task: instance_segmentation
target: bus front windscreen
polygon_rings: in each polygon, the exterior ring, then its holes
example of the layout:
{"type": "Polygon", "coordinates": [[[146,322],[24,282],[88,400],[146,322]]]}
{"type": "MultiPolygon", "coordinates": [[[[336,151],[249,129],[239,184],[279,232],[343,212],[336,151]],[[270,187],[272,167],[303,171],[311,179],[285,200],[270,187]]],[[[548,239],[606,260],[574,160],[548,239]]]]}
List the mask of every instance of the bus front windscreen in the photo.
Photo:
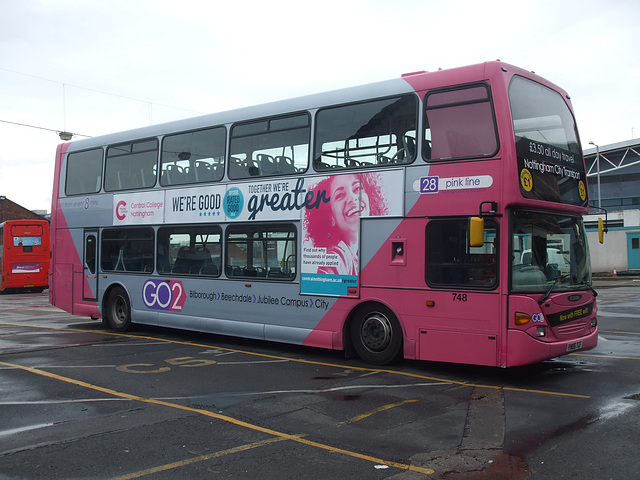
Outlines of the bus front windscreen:
{"type": "Polygon", "coordinates": [[[517,292],[543,293],[549,291],[563,291],[579,288],[590,288],[591,280],[590,261],[586,236],[581,218],[577,217],[516,210],[512,215],[512,264],[511,268],[512,278],[512,291],[517,292]]]}
{"type": "Polygon", "coordinates": [[[523,77],[516,76],[512,79],[509,89],[509,94],[516,146],[520,189],[523,198],[584,206],[588,204],[586,181],[586,175],[582,153],[572,112],[560,93],[523,77]]]}

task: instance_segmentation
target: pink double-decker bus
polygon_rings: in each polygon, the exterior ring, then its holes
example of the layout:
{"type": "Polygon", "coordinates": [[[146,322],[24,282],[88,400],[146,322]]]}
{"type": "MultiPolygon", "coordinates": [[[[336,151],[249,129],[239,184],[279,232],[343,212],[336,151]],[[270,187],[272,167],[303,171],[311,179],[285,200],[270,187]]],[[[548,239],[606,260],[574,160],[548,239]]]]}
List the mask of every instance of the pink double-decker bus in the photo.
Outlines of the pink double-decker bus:
{"type": "Polygon", "coordinates": [[[528,364],[593,347],[597,344],[596,295],[592,288],[589,253],[582,217],[588,210],[585,164],[570,101],[565,91],[532,73],[499,61],[452,69],[408,74],[398,79],[137,129],[60,145],[57,151],[53,191],[50,302],[71,313],[100,319],[117,332],[137,323],[341,350],[375,365],[401,358],[505,367],[528,364]]]}

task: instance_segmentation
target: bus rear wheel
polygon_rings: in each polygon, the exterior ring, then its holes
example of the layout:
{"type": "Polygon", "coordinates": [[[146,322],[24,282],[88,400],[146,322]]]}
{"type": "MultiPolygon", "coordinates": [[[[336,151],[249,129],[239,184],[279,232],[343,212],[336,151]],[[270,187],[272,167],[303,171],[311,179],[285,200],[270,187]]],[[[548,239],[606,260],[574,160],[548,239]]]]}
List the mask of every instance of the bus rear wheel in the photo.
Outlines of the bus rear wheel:
{"type": "Polygon", "coordinates": [[[122,332],[127,331],[131,326],[131,308],[127,293],[122,287],[116,287],[110,291],[106,301],[106,315],[108,324],[112,330],[122,332]]]}
{"type": "Polygon", "coordinates": [[[359,357],[366,362],[375,365],[385,365],[391,362],[399,355],[402,345],[402,330],[396,317],[389,309],[381,305],[374,305],[365,307],[358,311],[351,324],[351,336],[354,348],[359,357]]]}

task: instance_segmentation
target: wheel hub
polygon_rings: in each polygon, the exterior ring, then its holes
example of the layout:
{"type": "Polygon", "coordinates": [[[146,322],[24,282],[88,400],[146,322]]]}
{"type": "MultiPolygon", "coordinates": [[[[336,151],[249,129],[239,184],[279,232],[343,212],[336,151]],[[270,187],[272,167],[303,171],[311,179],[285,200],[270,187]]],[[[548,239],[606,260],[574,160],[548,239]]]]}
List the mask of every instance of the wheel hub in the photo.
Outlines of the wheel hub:
{"type": "Polygon", "coordinates": [[[369,316],[362,324],[361,334],[362,342],[367,349],[373,352],[379,352],[388,347],[391,342],[392,334],[392,327],[388,318],[380,313],[376,313],[369,316]]]}

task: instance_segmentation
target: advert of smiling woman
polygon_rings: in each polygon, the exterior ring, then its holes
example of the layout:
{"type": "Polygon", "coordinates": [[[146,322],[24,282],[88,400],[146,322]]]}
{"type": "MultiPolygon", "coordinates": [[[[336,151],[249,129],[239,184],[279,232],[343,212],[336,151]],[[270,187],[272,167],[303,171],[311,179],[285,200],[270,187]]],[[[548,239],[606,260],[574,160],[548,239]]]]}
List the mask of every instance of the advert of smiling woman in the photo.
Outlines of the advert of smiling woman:
{"type": "Polygon", "coordinates": [[[313,190],[317,192],[325,191],[329,203],[322,203],[316,208],[307,210],[305,217],[306,242],[310,242],[315,248],[326,249],[326,262],[319,262],[317,274],[344,275],[358,275],[359,220],[361,216],[379,216],[387,213],[386,201],[381,194],[378,175],[345,174],[332,176],[319,181],[313,190]]]}

